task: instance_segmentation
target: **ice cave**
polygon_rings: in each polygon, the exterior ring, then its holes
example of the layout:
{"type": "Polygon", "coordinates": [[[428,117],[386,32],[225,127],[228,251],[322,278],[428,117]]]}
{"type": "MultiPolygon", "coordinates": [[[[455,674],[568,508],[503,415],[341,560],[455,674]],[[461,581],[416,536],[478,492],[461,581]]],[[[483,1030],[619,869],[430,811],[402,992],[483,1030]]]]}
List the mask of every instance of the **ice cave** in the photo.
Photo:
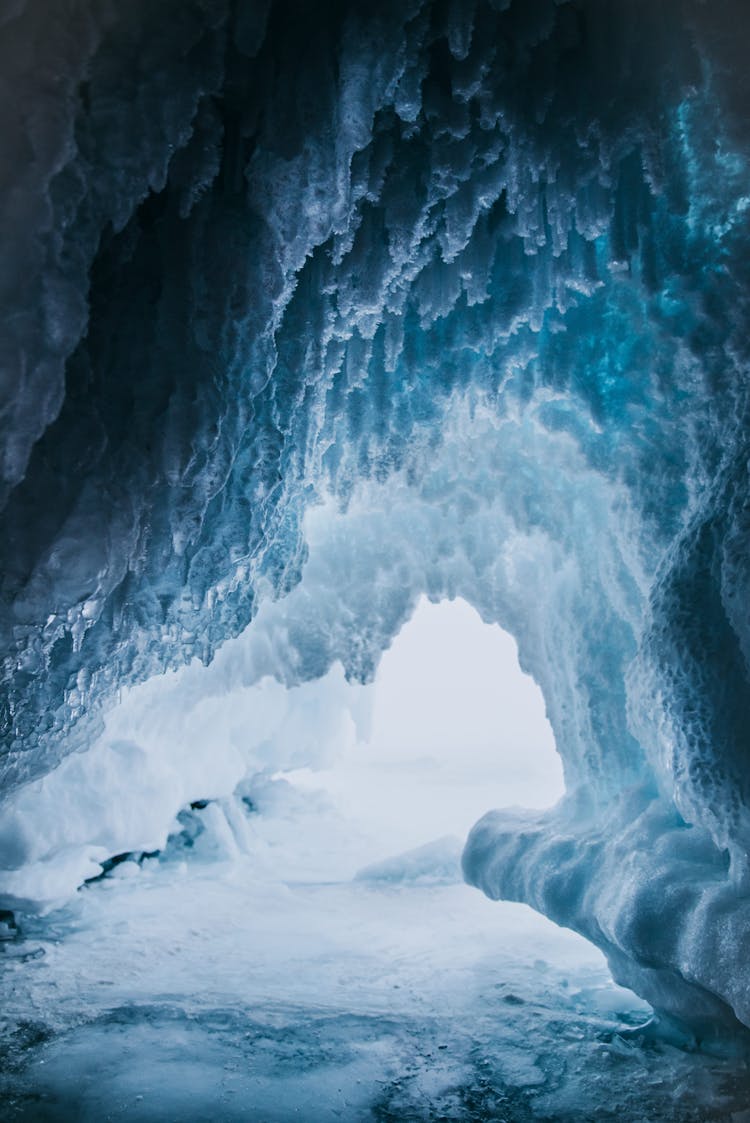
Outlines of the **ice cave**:
{"type": "Polygon", "coordinates": [[[746,1123],[750,1118],[750,78],[750,8],[737,0],[0,0],[0,1094],[8,1123],[223,1123],[481,1121],[504,1123],[746,1123]]]}

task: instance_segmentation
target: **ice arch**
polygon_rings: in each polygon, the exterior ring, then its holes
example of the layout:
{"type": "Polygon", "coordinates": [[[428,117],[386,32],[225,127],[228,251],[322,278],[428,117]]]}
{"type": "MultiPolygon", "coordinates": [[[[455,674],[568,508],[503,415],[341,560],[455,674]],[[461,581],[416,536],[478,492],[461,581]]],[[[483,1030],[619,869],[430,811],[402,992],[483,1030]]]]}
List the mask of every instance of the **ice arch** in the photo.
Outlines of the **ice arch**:
{"type": "Polygon", "coordinates": [[[662,1008],[698,1021],[750,1022],[747,883],[750,830],[747,569],[748,160],[743,6],[739,3],[498,0],[364,4],[180,2],[62,6],[19,0],[2,9],[1,71],[9,89],[3,133],[3,308],[1,597],[3,778],[7,789],[44,774],[65,754],[96,739],[104,702],[119,688],[196,657],[226,661],[239,683],[263,665],[283,683],[311,683],[339,660],[350,678],[366,679],[419,596],[461,596],[517,636],[521,663],[539,682],[565,765],[569,799],[552,816],[489,818],[477,827],[465,855],[466,875],[492,895],[519,896],[603,946],[617,974],[662,1008]],[[253,616],[257,625],[249,654],[227,647],[253,616]]]}

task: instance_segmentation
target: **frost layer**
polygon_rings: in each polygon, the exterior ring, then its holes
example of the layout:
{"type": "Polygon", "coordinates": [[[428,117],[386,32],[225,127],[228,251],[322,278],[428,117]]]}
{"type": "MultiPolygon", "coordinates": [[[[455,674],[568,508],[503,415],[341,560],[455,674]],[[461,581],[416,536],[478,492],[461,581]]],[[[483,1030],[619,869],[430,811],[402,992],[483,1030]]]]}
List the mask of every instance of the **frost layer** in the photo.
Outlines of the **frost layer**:
{"type": "Polygon", "coordinates": [[[543,688],[570,794],[555,818],[484,820],[468,843],[465,872],[492,895],[519,896],[603,945],[618,977],[684,1018],[749,1020],[745,910],[750,832],[747,513],[748,167],[745,125],[747,22],[739,0],[651,5],[639,0],[511,0],[310,4],[212,0],[60,4],[15,0],[0,15],[3,104],[0,437],[0,524],[3,778],[8,788],[42,775],[66,753],[91,743],[113,690],[197,657],[205,662],[250,623],[264,600],[300,591],[281,645],[279,678],[290,685],[322,677],[337,659],[350,677],[366,679],[420,594],[462,595],[517,636],[521,661],[543,688]],[[325,494],[342,506],[317,572],[297,585],[305,560],[304,513],[325,494]]]}

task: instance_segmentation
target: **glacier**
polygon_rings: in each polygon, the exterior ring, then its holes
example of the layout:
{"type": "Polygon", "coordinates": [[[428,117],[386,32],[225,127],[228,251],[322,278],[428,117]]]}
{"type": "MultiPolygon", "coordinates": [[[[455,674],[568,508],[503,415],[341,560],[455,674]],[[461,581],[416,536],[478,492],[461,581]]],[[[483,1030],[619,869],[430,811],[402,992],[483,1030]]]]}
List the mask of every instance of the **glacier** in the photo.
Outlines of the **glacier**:
{"type": "Polygon", "coordinates": [[[116,790],[76,823],[55,827],[45,794],[64,768],[84,793],[112,744],[135,774],[143,757],[138,711],[185,722],[270,679],[265,700],[252,693],[217,797],[254,767],[306,767],[319,751],[287,723],[285,688],[308,690],[313,709],[352,682],[366,683],[420,598],[461,598],[516,637],[521,665],[540,685],[565,772],[566,796],[550,811],[492,811],[473,828],[463,855],[464,877],[491,897],[525,902],[603,949],[615,979],[701,1035],[750,1025],[750,724],[748,588],[748,253],[747,20],[740,0],[672,0],[388,0],[378,3],[215,0],[51,4],[11,0],[0,7],[1,140],[0,623],[3,823],[0,862],[9,903],[70,891],[107,857],[108,845],[148,849],[185,801],[212,796],[181,771],[178,736],[165,751],[172,794],[159,819],[121,821],[116,790]],[[40,858],[56,864],[49,891],[28,871],[40,858]]]}

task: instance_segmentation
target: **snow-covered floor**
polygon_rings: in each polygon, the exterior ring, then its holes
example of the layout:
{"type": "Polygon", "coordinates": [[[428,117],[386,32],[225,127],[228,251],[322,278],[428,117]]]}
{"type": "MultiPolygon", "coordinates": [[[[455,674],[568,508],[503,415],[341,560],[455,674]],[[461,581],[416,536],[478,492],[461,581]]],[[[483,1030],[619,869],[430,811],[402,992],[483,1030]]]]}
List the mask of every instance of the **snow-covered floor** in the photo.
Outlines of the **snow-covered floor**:
{"type": "MultiPolygon", "coordinates": [[[[116,875],[85,887],[71,906],[27,926],[22,939],[4,943],[2,1019],[2,1120],[159,1123],[318,1120],[459,1120],[680,1121],[750,1121],[745,1058],[694,1053],[626,1032],[647,1020],[650,1011],[632,995],[613,985],[598,951],[522,906],[492,903],[457,880],[449,840],[427,849],[420,859],[377,867],[369,878],[323,882],[274,878],[272,853],[279,844],[282,816],[270,814],[251,827],[266,864],[248,856],[210,860],[206,855],[117,866],[116,875]]],[[[289,792],[280,781],[281,805],[289,818],[289,792]]],[[[341,821],[330,815],[331,839],[341,821]]]]}
{"type": "Polygon", "coordinates": [[[492,903],[462,883],[458,861],[462,839],[476,817],[493,805],[555,800],[562,788],[559,764],[530,680],[509,681],[515,651],[509,646],[505,696],[482,708],[481,669],[500,658],[465,606],[453,605],[453,651],[478,653],[479,666],[439,665],[438,608],[423,605],[416,621],[424,633],[419,646],[412,631],[384,660],[370,745],[350,746],[329,770],[259,776],[237,797],[214,800],[182,817],[183,830],[159,858],[123,862],[44,919],[24,919],[20,938],[0,942],[0,1120],[4,1123],[222,1123],[463,1121],[601,1123],[750,1123],[749,1060],[737,1046],[712,1056],[631,1031],[647,1022],[651,1011],[633,995],[615,986],[597,949],[522,906],[492,903]],[[467,700],[476,722],[473,733],[456,713],[467,700]],[[510,710],[525,690],[530,698],[523,721],[510,710]]]}

